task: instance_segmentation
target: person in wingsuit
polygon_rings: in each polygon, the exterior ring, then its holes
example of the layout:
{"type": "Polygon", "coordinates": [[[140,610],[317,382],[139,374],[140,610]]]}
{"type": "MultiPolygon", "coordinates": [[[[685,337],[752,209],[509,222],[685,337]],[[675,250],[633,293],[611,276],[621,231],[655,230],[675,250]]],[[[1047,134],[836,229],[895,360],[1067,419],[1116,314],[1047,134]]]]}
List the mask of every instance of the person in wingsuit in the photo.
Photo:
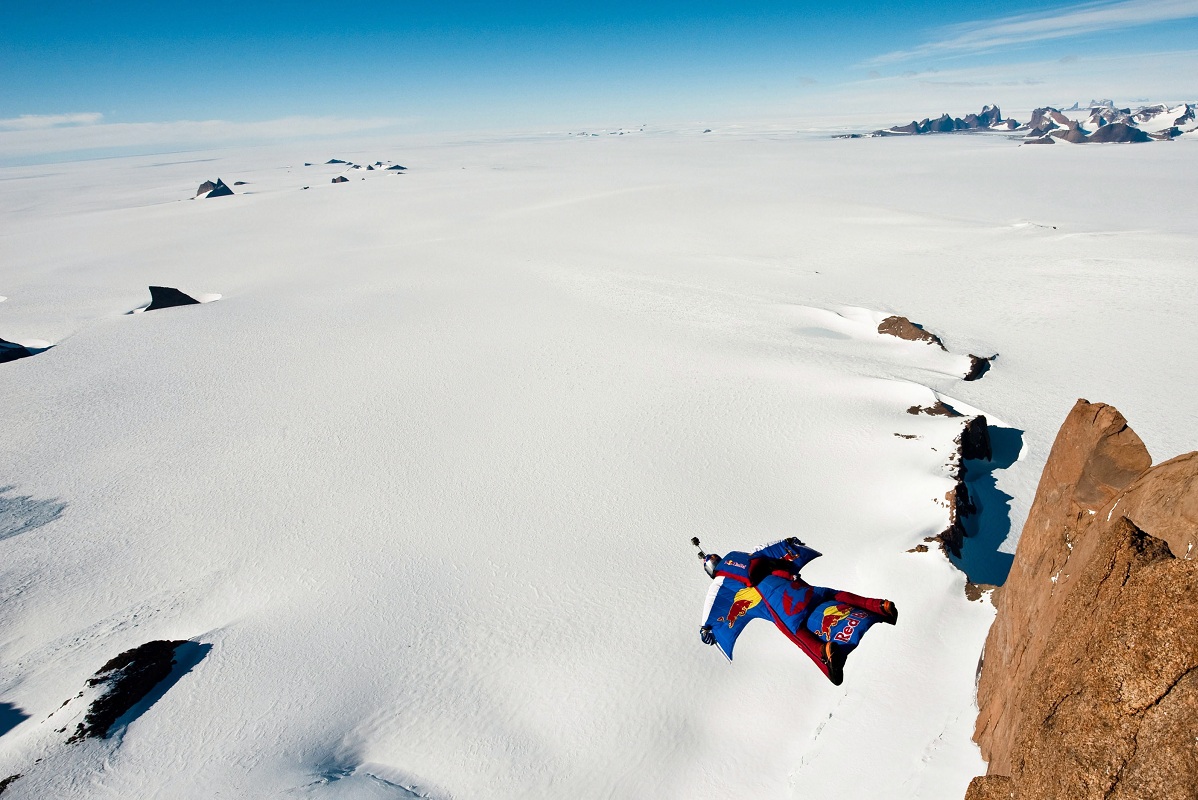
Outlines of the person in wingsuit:
{"type": "Polygon", "coordinates": [[[704,644],[716,645],[731,662],[735,641],[750,619],[769,619],[817,665],[833,684],[841,685],[845,661],[870,626],[878,622],[895,625],[899,614],[892,601],[863,597],[852,593],[808,584],[800,576],[801,568],[822,554],[792,537],[762,547],[750,553],[736,551],[723,556],[698,552],[709,575],[715,582],[708,593],[700,634],[704,644]]]}

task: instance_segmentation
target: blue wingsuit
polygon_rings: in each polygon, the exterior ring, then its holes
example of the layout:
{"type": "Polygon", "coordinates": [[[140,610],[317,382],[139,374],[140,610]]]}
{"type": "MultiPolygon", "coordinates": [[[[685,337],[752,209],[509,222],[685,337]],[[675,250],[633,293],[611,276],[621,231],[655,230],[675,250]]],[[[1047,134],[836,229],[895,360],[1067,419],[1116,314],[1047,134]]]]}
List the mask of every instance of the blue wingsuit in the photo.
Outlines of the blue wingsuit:
{"type": "Polygon", "coordinates": [[[792,537],[763,547],[752,552],[731,552],[720,561],[713,575],[715,582],[709,591],[704,616],[703,639],[716,645],[730,661],[735,641],[751,619],[769,619],[813,661],[834,684],[841,683],[844,659],[856,647],[865,631],[876,622],[895,624],[898,612],[890,601],[864,597],[847,592],[809,585],[800,576],[800,568],[822,554],[792,537]]]}

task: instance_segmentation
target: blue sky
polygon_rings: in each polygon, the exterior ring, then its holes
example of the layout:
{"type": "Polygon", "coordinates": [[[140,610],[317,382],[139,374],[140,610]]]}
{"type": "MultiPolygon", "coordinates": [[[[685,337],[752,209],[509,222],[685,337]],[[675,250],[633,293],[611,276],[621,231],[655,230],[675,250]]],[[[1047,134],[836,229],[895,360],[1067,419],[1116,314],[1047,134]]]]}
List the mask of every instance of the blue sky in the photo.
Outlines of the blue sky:
{"type": "Polygon", "coordinates": [[[324,120],[316,128],[359,122],[366,127],[388,124],[431,130],[526,126],[533,128],[782,115],[828,114],[870,109],[921,116],[944,110],[962,114],[985,101],[1030,106],[1107,95],[1126,102],[1139,98],[1193,99],[1198,0],[1121,0],[1047,6],[1033,2],[859,2],[851,4],[767,2],[546,2],[410,4],[349,0],[336,4],[298,0],[285,6],[215,0],[202,3],[124,2],[6,2],[0,37],[0,138],[4,132],[202,120],[249,126],[283,118],[324,120]]]}

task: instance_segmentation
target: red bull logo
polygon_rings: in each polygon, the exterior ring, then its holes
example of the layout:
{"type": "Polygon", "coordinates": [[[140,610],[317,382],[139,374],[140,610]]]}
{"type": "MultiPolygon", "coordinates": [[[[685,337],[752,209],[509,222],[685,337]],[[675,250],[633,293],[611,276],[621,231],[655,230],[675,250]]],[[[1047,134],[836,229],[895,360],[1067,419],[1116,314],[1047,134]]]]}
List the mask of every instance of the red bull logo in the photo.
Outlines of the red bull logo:
{"type": "Polygon", "coordinates": [[[863,620],[867,619],[867,612],[860,610],[855,610],[845,618],[844,624],[834,637],[835,641],[843,643],[850,643],[855,630],[863,620]]]}
{"type": "Polygon", "coordinates": [[[838,623],[851,615],[854,609],[850,606],[841,604],[827,606],[824,611],[820,631],[820,636],[826,641],[830,641],[832,636],[832,630],[838,623]]]}
{"type": "Polygon", "coordinates": [[[726,616],[718,618],[718,621],[726,622],[729,628],[733,627],[740,618],[763,600],[759,591],[754,587],[745,587],[737,592],[726,616]]]}
{"type": "Polygon", "coordinates": [[[851,643],[855,632],[862,622],[869,619],[869,613],[865,611],[846,604],[836,604],[827,607],[824,611],[819,634],[824,641],[846,644],[851,643]]]}

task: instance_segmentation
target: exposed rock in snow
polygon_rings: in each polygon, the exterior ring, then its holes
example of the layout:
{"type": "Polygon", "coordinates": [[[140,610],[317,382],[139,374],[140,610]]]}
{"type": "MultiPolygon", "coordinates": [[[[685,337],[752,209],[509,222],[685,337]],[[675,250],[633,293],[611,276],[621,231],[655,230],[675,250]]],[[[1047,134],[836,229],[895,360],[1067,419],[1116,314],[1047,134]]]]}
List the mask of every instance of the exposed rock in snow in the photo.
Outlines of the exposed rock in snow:
{"type": "Polygon", "coordinates": [[[910,341],[920,341],[939,346],[942,350],[946,350],[940,338],[912,322],[906,317],[894,315],[886,318],[877,326],[878,333],[893,336],[910,341]]]}
{"type": "Polygon", "coordinates": [[[20,344],[0,339],[0,363],[4,363],[31,356],[36,354],[25,346],[20,344]]]}
{"type": "Polygon", "coordinates": [[[968,418],[961,432],[954,441],[959,446],[960,458],[968,460],[992,460],[993,454],[987,421],[985,415],[976,415],[968,418]]]}
{"type": "MultiPolygon", "coordinates": [[[[1028,122],[1022,125],[1013,119],[1003,119],[998,107],[985,106],[980,114],[967,114],[963,119],[944,114],[933,120],[927,119],[872,132],[873,136],[913,135],[977,130],[1000,132],[1020,130],[1026,132],[1025,143],[1049,144],[1054,142],[1045,135],[1073,143],[1092,141],[1098,143],[1125,142],[1141,142],[1174,137],[1182,132],[1169,133],[1170,127],[1188,125],[1195,120],[1195,111],[1187,103],[1171,108],[1162,104],[1143,107],[1133,114],[1131,108],[1116,108],[1106,100],[1089,108],[1089,116],[1083,120],[1071,118],[1058,109],[1046,106],[1034,109],[1028,122]],[[1092,134],[1098,134],[1097,138],[1086,139],[1092,134]],[[1142,129],[1141,124],[1150,126],[1142,129]]],[[[1080,111],[1076,104],[1069,111],[1080,111]]],[[[840,134],[837,138],[853,138],[840,134]]]]}
{"type": "Polygon", "coordinates": [[[1182,135],[1182,131],[1175,125],[1160,132],[1147,134],[1150,139],[1161,141],[1169,141],[1182,135]]]}
{"type": "Polygon", "coordinates": [[[348,182],[348,178],[344,176],[336,176],[330,181],[335,184],[338,183],[343,183],[348,182]]]}
{"type": "Polygon", "coordinates": [[[79,742],[87,738],[106,738],[113,724],[143,699],[162,681],[168,677],[175,663],[175,650],[186,641],[171,641],[155,640],[120,654],[105,664],[86,684],[90,687],[101,687],[101,694],[93,700],[83,721],[78,724],[68,743],[79,742]]]}
{"type": "Polygon", "coordinates": [[[958,417],[963,415],[945,404],[941,401],[937,400],[934,404],[925,407],[917,406],[912,406],[907,409],[907,413],[913,415],[926,414],[924,415],[935,416],[958,417]]]}
{"type": "Polygon", "coordinates": [[[151,302],[143,309],[147,311],[158,310],[171,307],[211,302],[220,298],[220,294],[202,294],[193,296],[172,287],[150,286],[151,302]]]}
{"type": "Polygon", "coordinates": [[[218,177],[215,181],[206,181],[199,186],[196,196],[204,195],[209,198],[215,197],[230,196],[235,193],[218,177]]]}
{"type": "Polygon", "coordinates": [[[997,354],[989,357],[981,357],[971,354],[969,356],[971,363],[970,368],[963,378],[966,381],[974,381],[979,379],[988,371],[993,360],[997,358],[997,354]]]}
{"type": "Polygon", "coordinates": [[[1065,129],[1055,129],[1048,134],[1053,138],[1075,144],[1083,144],[1087,142],[1087,135],[1074,124],[1073,126],[1065,129]]]}
{"type": "Polygon", "coordinates": [[[950,132],[957,129],[953,119],[946,113],[929,124],[928,132],[950,132]]]}
{"type": "Polygon", "coordinates": [[[1115,122],[1098,128],[1087,138],[1090,143],[1134,143],[1151,141],[1150,137],[1145,132],[1121,122],[1115,122]]]}
{"type": "Polygon", "coordinates": [[[149,311],[191,304],[198,304],[199,301],[174,288],[168,287],[150,286],[149,290],[152,298],[150,303],[145,310],[149,311]]]}
{"type": "Polygon", "coordinates": [[[875,135],[946,133],[964,130],[1014,129],[1015,125],[1013,121],[1003,120],[999,107],[986,105],[979,114],[969,113],[962,119],[953,117],[946,113],[934,120],[926,118],[920,122],[913,121],[907,125],[895,126],[885,130],[876,131],[875,135]]]}
{"type": "MultiPolygon", "coordinates": [[[[978,510],[971,497],[967,484],[967,469],[963,462],[967,460],[991,460],[993,455],[987,422],[984,415],[976,415],[968,419],[961,431],[954,439],[955,450],[950,460],[950,475],[956,484],[944,495],[949,514],[949,525],[935,537],[946,555],[961,557],[964,540],[969,534],[965,526],[965,518],[975,514],[978,510]]],[[[961,416],[953,411],[951,416],[961,416]]]]}
{"type": "Polygon", "coordinates": [[[1065,127],[1069,126],[1071,121],[1060,111],[1051,107],[1042,107],[1034,110],[1027,124],[1027,128],[1047,131],[1059,127],[1065,127]]]}
{"type": "MultiPolygon", "coordinates": [[[[992,460],[993,453],[987,421],[984,415],[976,415],[967,419],[961,431],[953,440],[956,447],[950,462],[950,476],[955,480],[955,484],[944,497],[949,513],[949,525],[934,538],[946,555],[961,557],[964,540],[969,534],[965,526],[965,518],[977,513],[977,508],[972,499],[966,483],[967,469],[963,462],[967,460],[992,460]]],[[[960,414],[944,407],[952,413],[948,416],[960,416],[960,414]]]]}
{"type": "Polygon", "coordinates": [[[1145,106],[1138,110],[1134,115],[1134,122],[1141,123],[1147,122],[1167,111],[1168,107],[1164,104],[1155,104],[1157,105],[1145,106]]]}

